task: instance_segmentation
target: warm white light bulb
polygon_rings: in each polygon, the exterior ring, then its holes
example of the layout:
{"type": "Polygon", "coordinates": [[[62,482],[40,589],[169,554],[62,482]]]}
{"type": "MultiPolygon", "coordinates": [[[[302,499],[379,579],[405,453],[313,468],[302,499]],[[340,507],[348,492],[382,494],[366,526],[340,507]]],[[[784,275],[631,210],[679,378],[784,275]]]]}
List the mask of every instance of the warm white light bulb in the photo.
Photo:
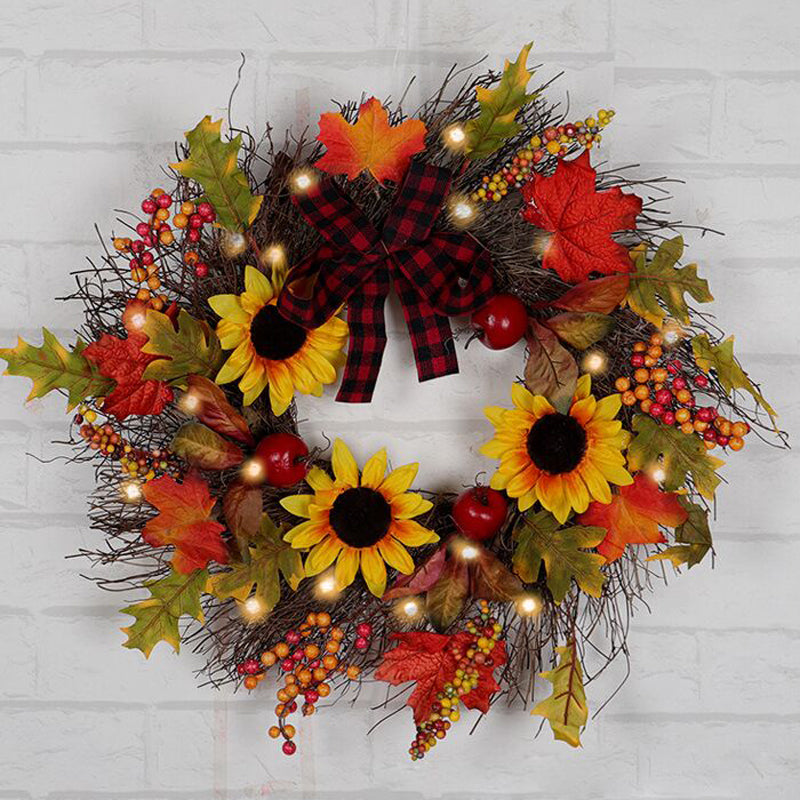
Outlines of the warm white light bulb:
{"type": "Polygon", "coordinates": [[[282,247],[278,245],[273,245],[267,249],[266,254],[268,260],[273,263],[282,260],[284,257],[284,251],[282,247]]]}
{"type": "Polygon", "coordinates": [[[309,170],[303,169],[299,169],[292,172],[289,179],[292,191],[299,193],[305,192],[312,188],[315,183],[316,179],[315,173],[309,170]]]}
{"type": "Polygon", "coordinates": [[[516,606],[517,612],[522,616],[531,616],[539,612],[540,606],[538,599],[532,595],[524,595],[517,599],[516,606]]]}
{"type": "Polygon", "coordinates": [[[472,214],[472,209],[469,204],[464,201],[460,201],[454,205],[453,212],[454,216],[461,220],[466,220],[470,218],[472,214]]]}
{"type": "Polygon", "coordinates": [[[336,585],[335,578],[331,575],[320,578],[317,584],[318,592],[324,595],[330,595],[336,591],[336,585]]]}
{"type": "Polygon", "coordinates": [[[663,338],[664,342],[668,345],[673,345],[677,343],[680,337],[679,331],[675,328],[669,328],[663,331],[663,338]]]}
{"type": "Polygon", "coordinates": [[[141,499],[142,495],[141,487],[139,483],[134,481],[132,481],[123,485],[122,489],[125,499],[130,502],[135,502],[141,499]]]}
{"type": "Polygon", "coordinates": [[[584,357],[583,364],[584,371],[593,374],[599,373],[605,370],[607,364],[607,360],[604,354],[598,351],[594,351],[589,353],[584,357]]]}
{"type": "Polygon", "coordinates": [[[190,414],[195,414],[200,408],[201,402],[199,397],[195,394],[191,392],[187,392],[182,396],[180,403],[181,409],[190,414]]]}
{"type": "Polygon", "coordinates": [[[463,127],[457,124],[454,124],[444,129],[442,136],[444,144],[448,147],[454,150],[458,150],[462,149],[466,141],[466,133],[463,127]]]}
{"type": "Polygon", "coordinates": [[[140,329],[144,327],[146,320],[146,316],[143,312],[139,312],[132,314],[129,321],[131,326],[136,329],[140,329]]]}
{"type": "Polygon", "coordinates": [[[223,235],[221,243],[221,248],[223,252],[227,257],[232,258],[239,255],[244,252],[247,247],[247,239],[243,234],[235,232],[226,231],[223,235]]]}
{"type": "Polygon", "coordinates": [[[663,483],[667,477],[664,469],[660,467],[656,467],[651,470],[650,474],[653,480],[658,483],[663,483]]]}
{"type": "Polygon", "coordinates": [[[402,610],[404,614],[408,617],[413,617],[417,615],[419,611],[419,606],[416,600],[409,600],[403,604],[402,610]]]}
{"type": "Polygon", "coordinates": [[[472,545],[467,544],[460,549],[459,554],[462,559],[469,560],[473,560],[478,557],[479,553],[478,548],[472,545]]]}
{"type": "Polygon", "coordinates": [[[256,458],[252,458],[244,462],[241,468],[241,474],[244,481],[251,484],[257,484],[263,482],[266,476],[266,471],[263,462],[256,458]]]}

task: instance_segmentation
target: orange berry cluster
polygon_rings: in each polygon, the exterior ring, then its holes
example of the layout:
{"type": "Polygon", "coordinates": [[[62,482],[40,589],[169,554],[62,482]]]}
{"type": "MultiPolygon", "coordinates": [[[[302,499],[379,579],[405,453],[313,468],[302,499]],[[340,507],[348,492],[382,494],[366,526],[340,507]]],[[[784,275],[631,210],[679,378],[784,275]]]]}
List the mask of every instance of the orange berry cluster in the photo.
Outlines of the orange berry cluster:
{"type": "MultiPolygon", "coordinates": [[[[141,204],[142,211],[149,215],[149,220],[136,225],[137,240],[119,236],[113,240],[113,246],[118,252],[130,255],[131,279],[140,286],[136,294],[137,299],[147,303],[156,310],[161,311],[168,300],[165,294],[156,294],[161,287],[156,258],[160,246],[172,246],[175,242],[175,236],[169,222],[174,199],[161,188],[155,188],[141,204]]],[[[208,267],[201,259],[194,246],[201,240],[201,231],[204,225],[215,221],[217,215],[210,203],[204,201],[198,205],[189,201],[181,203],[179,211],[172,217],[172,224],[178,229],[184,229],[183,246],[183,260],[186,265],[193,268],[196,275],[201,278],[208,274],[208,267]]]]}
{"type": "Polygon", "coordinates": [[[480,615],[466,623],[466,631],[472,636],[465,646],[454,642],[451,652],[456,665],[453,675],[436,695],[428,717],[417,726],[417,733],[408,751],[413,761],[420,759],[446,735],[452,724],[460,719],[460,697],[474,690],[480,679],[479,667],[491,667],[493,662],[491,653],[503,631],[502,625],[492,616],[487,601],[480,600],[480,615]]]}
{"type": "Polygon", "coordinates": [[[610,122],[614,115],[614,110],[599,109],[597,118],[591,117],[571,123],[547,127],[541,136],[537,135],[531,138],[528,147],[522,149],[495,174],[483,176],[481,185],[472,195],[472,200],[485,202],[501,200],[510,189],[519,188],[533,177],[533,168],[547,155],[562,157],[567,153],[570,146],[576,143],[588,149],[601,140],[600,131],[610,122]]]}
{"type": "MultiPolygon", "coordinates": [[[[297,711],[299,695],[303,697],[302,716],[309,716],[315,713],[317,700],[329,696],[331,689],[329,679],[337,673],[344,673],[349,680],[356,680],[360,674],[359,666],[344,664],[342,657],[345,635],[343,628],[332,626],[330,616],[326,611],[308,614],[305,622],[296,629],[288,631],[281,642],[262,653],[259,660],[249,659],[237,666],[238,673],[245,676],[243,685],[249,690],[255,689],[264,678],[268,669],[277,664],[283,675],[284,685],[276,691],[278,703],[274,709],[279,723],[269,728],[268,734],[272,738],[283,738],[282,751],[287,755],[295,754],[296,746],[293,740],[296,732],[295,726],[286,722],[288,716],[297,711]]],[[[355,650],[366,650],[369,646],[373,628],[367,622],[356,626],[355,650]]]]}
{"type": "MultiPolygon", "coordinates": [[[[664,357],[662,334],[655,333],[650,337],[649,342],[639,341],[633,345],[630,363],[634,371],[632,377],[618,377],[614,385],[621,394],[622,403],[627,406],[638,405],[640,410],[664,424],[678,427],[685,434],[698,434],[709,451],[718,445],[737,451],[744,447],[744,437],[750,430],[748,423],[741,421],[734,422],[724,417],[713,406],[698,407],[688,378],[683,374],[682,365],[676,359],[668,360],[664,366],[660,366],[664,357]]],[[[691,379],[694,386],[701,390],[706,389],[710,383],[708,377],[701,372],[691,379]]]]}
{"type": "Polygon", "coordinates": [[[73,420],[79,427],[80,435],[91,449],[118,461],[123,472],[131,476],[146,481],[171,470],[175,465],[169,452],[165,450],[157,450],[147,451],[135,448],[114,430],[113,426],[107,422],[102,424],[97,421],[97,412],[81,404],[73,420]]]}

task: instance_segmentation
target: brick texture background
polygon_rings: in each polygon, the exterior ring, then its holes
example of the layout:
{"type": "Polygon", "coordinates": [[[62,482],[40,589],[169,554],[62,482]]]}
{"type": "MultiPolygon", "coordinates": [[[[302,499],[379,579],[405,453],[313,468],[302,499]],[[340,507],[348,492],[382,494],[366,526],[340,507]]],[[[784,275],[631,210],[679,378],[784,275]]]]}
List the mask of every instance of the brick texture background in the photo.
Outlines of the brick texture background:
{"type": "MultiPolygon", "coordinates": [[[[69,272],[98,250],[92,224],[110,232],[114,207],[134,207],[172,153],[171,142],[202,115],[223,113],[243,50],[248,59],[232,109],[241,125],[306,126],[336,98],[399,95],[413,73],[412,102],[431,90],[454,60],[465,63],[486,52],[494,64],[533,37],[544,76],[567,72],[552,90],[577,114],[612,105],[618,113],[601,152],[614,165],[641,163],[641,174],[680,177],[671,205],[676,218],[721,229],[727,236],[693,240],[691,249],[718,298],[715,310],[721,327],[737,333],[737,349],[781,412],[784,428],[798,428],[798,353],[800,152],[793,142],[800,123],[800,12],[795,0],[563,0],[405,0],[274,1],[268,0],[8,0],[0,5],[0,279],[3,287],[0,341],[13,344],[15,332],[35,337],[42,322],[65,336],[78,321],[79,309],[52,299],[70,288],[69,272]]],[[[367,738],[364,732],[378,717],[366,697],[355,707],[337,706],[301,726],[299,754],[286,760],[264,736],[272,704],[265,698],[194,688],[192,654],[176,657],[160,646],[149,661],[120,647],[123,599],[101,593],[80,577],[89,565],[62,557],[93,541],[84,517],[90,471],[38,461],[56,456],[65,421],[60,399],[23,406],[25,382],[6,378],[0,394],[0,532],[4,555],[0,623],[0,797],[9,800],[276,798],[652,798],[797,798],[800,779],[800,624],[797,613],[800,523],[792,505],[800,475],[793,454],[753,443],[725,467],[715,530],[718,556],[714,572],[705,564],[657,589],[650,613],[636,615],[631,636],[632,676],[610,706],[588,727],[581,752],[553,742],[523,711],[491,713],[471,739],[464,722],[430,758],[411,767],[404,754],[412,727],[409,714],[397,715],[367,738]]],[[[522,350],[499,354],[471,349],[460,376],[418,387],[410,370],[410,349],[394,312],[394,336],[374,405],[355,409],[320,401],[302,406],[308,436],[357,436],[359,457],[385,441],[396,463],[421,458],[421,486],[456,488],[487,467],[476,447],[490,431],[479,410],[485,402],[503,402],[522,350]]],[[[591,686],[590,700],[596,708],[613,688],[618,674],[591,686]]]]}

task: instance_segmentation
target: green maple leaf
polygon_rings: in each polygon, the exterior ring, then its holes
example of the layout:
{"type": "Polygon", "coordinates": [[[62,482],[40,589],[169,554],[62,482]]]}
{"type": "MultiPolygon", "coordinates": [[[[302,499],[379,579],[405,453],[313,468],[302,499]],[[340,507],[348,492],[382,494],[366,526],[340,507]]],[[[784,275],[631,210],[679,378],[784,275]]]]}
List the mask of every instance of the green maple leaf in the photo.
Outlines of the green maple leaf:
{"type": "Polygon", "coordinates": [[[96,366],[81,354],[87,345],[79,338],[71,350],[65,348],[48,329],[42,327],[43,343],[40,348],[26,342],[19,336],[16,347],[0,349],[0,356],[9,364],[4,374],[26,377],[32,379],[32,388],[26,400],[42,397],[55,389],[62,389],[68,392],[68,411],[87,398],[106,395],[112,390],[115,382],[102,376],[96,366]]]}
{"type": "Polygon", "coordinates": [[[729,394],[736,389],[747,391],[768,414],[774,426],[777,415],[775,411],[751,381],[735,357],[733,351],[734,337],[730,336],[721,343],[712,344],[707,334],[698,334],[691,341],[696,363],[707,374],[712,368],[716,373],[717,377],[724,390],[729,394]]]}
{"type": "Polygon", "coordinates": [[[704,497],[712,499],[721,479],[716,473],[716,469],[726,463],[709,455],[701,439],[695,433],[685,434],[678,429],[660,423],[648,416],[636,414],[632,422],[632,428],[636,435],[629,445],[627,452],[628,467],[631,472],[658,467],[664,471],[665,477],[662,482],[665,490],[674,491],[683,486],[690,472],[695,488],[704,497]]]}
{"type": "Polygon", "coordinates": [[[233,564],[231,570],[214,575],[209,582],[209,592],[221,599],[234,598],[242,603],[253,595],[260,600],[266,613],[270,612],[281,598],[280,574],[294,592],[305,576],[300,552],[283,540],[283,532],[274,525],[268,516],[264,513],[259,531],[255,538],[246,548],[243,562],[233,564]]]}
{"type": "Polygon", "coordinates": [[[708,512],[704,507],[689,500],[684,496],[679,496],[678,500],[686,510],[688,515],[687,520],[675,530],[675,544],[648,558],[647,560],[669,560],[676,568],[684,564],[690,568],[700,562],[711,549],[712,545],[712,539],[708,521],[708,512]]]}
{"type": "Polygon", "coordinates": [[[238,154],[241,147],[241,134],[226,142],[221,139],[220,132],[222,119],[212,122],[210,116],[206,116],[186,135],[190,150],[189,158],[170,165],[180,174],[199,183],[204,191],[204,199],[211,203],[215,210],[219,224],[232,231],[243,231],[252,223],[262,205],[263,197],[252,195],[247,177],[238,165],[238,154]]]}
{"type": "Polygon", "coordinates": [[[541,702],[531,711],[531,715],[538,715],[548,719],[555,739],[564,741],[573,747],[580,747],[580,734],[588,719],[588,709],[584,687],[582,670],[574,639],[569,645],[555,648],[560,660],[553,670],[541,673],[541,677],[551,682],[553,686],[551,695],[541,702]]]}
{"type": "Polygon", "coordinates": [[[151,595],[148,599],[125,608],[120,612],[133,616],[136,620],[131,626],[120,629],[129,636],[123,646],[132,649],[139,649],[147,658],[159,641],[166,641],[178,653],[180,649],[179,619],[186,614],[202,624],[204,620],[200,599],[208,581],[208,572],[203,569],[184,574],[173,572],[164,578],[145,584],[151,595]]]}
{"type": "Polygon", "coordinates": [[[515,62],[506,61],[501,80],[495,88],[477,87],[476,93],[480,109],[479,116],[468,121],[465,126],[466,140],[466,153],[470,159],[484,158],[499,149],[507,139],[518,133],[521,126],[514,120],[521,107],[536,97],[536,93],[528,94],[526,88],[532,74],[526,67],[527,58],[533,43],[529,43],[522,48],[515,62]]]}
{"type": "Polygon", "coordinates": [[[594,597],[600,597],[605,578],[600,568],[605,562],[604,556],[585,551],[596,546],[606,537],[606,530],[599,527],[575,526],[559,529],[559,523],[549,512],[542,510],[535,514],[527,514],[521,518],[514,530],[516,545],[512,560],[514,571],[527,583],[534,583],[538,580],[541,564],[545,565],[547,585],[556,603],[560,604],[569,591],[573,577],[582,591],[594,597]]]}
{"type": "Polygon", "coordinates": [[[686,292],[698,302],[705,303],[713,300],[707,281],[698,277],[696,264],[691,264],[681,268],[675,267],[683,254],[684,246],[682,235],[662,243],[649,262],[645,249],[636,249],[634,256],[635,271],[630,274],[629,288],[624,302],[638,315],[660,328],[668,314],[685,326],[690,323],[689,310],[685,297],[686,292]]]}
{"type": "Polygon", "coordinates": [[[142,352],[163,357],[147,365],[142,378],[172,382],[177,385],[185,388],[189,374],[214,377],[222,363],[222,352],[217,336],[206,323],[198,320],[182,309],[177,317],[177,331],[168,315],[148,309],[142,330],[149,338],[142,348],[142,352]]]}

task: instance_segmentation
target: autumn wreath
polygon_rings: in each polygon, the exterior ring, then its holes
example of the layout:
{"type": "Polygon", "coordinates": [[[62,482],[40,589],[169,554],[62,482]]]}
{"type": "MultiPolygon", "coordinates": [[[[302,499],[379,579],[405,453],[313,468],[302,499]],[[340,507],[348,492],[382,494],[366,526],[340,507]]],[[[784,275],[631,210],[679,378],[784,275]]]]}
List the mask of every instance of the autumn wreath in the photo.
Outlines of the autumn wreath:
{"type": "Polygon", "coordinates": [[[346,694],[367,677],[407,687],[417,729],[409,753],[417,760],[442,738],[464,708],[485,712],[500,699],[532,706],[559,738],[576,747],[589,714],[584,686],[626,649],[629,616],[668,565],[693,567],[712,550],[708,508],[719,482],[717,453],[741,449],[750,433],[783,446],[773,411],[708,319],[688,305],[713,299],[695,264],[682,265],[684,239],[660,210],[667,179],[637,180],[594,169],[590,158],[614,112],[569,122],[530,85],[529,44],[499,74],[452,70],[437,93],[411,116],[374,98],[321,115],[316,142],[239,132],[222,139],[220,122],[202,119],[179,148],[169,189],[155,188],[141,204],[141,216],[125,216],[101,259],[75,274],[86,317],[75,345],[65,347],[45,328],[41,347],[24,342],[0,352],[11,374],[33,379],[32,399],[60,389],[73,410],[73,459],[95,464],[98,485],[90,500],[90,523],[105,541],[82,555],[115,571],[94,577],[102,588],[137,592],[124,645],[148,655],[157,643],[189,644],[206,656],[209,683],[277,684],[276,724],[268,730],[288,755],[296,752],[294,714],[312,715],[331,693],[346,694]],[[297,436],[294,395],[319,395],[342,374],[337,400],[370,402],[387,340],[383,304],[393,287],[402,304],[420,381],[459,371],[451,318],[469,316],[474,334],[491,351],[527,339],[523,381],[509,376],[510,404],[484,409],[493,432],[480,451],[498,466],[490,480],[457,496],[412,491],[418,465],[390,467],[386,449],[359,465],[344,441],[334,440],[329,461],[297,436]],[[553,691],[541,700],[535,674],[541,670],[553,691]]]}

